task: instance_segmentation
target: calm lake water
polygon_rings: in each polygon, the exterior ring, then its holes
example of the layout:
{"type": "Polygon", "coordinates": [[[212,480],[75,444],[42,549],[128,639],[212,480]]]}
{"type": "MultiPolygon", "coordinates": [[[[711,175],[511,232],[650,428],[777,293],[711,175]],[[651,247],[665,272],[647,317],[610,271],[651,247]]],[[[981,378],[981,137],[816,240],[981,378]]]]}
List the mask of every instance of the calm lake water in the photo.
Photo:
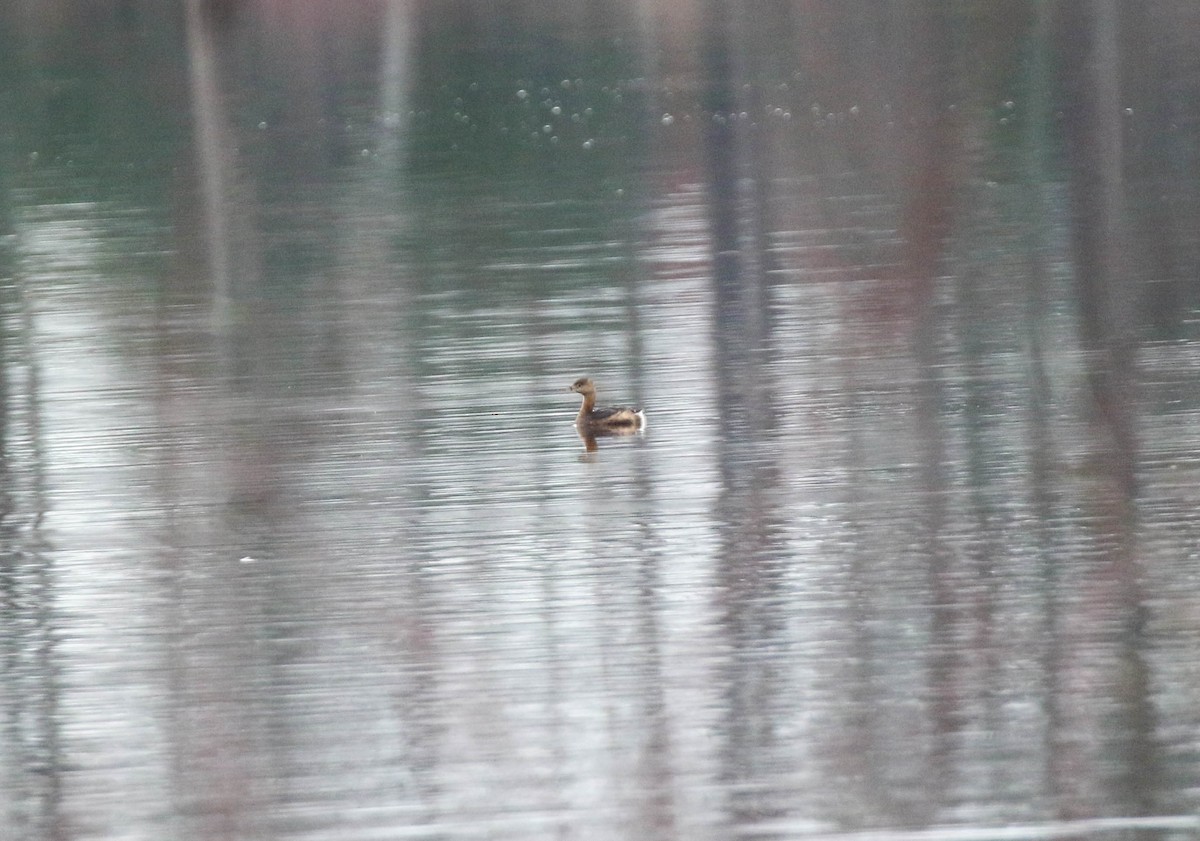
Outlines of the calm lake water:
{"type": "Polygon", "coordinates": [[[896,841],[1086,838],[1179,841],[1200,837],[1200,83],[1195,67],[1200,8],[1189,2],[871,2],[855,0],[505,3],[42,0],[0,7],[0,733],[0,839],[822,839],[896,841]],[[588,374],[608,401],[646,406],[648,429],[634,436],[581,440],[568,384],[588,374]]]}

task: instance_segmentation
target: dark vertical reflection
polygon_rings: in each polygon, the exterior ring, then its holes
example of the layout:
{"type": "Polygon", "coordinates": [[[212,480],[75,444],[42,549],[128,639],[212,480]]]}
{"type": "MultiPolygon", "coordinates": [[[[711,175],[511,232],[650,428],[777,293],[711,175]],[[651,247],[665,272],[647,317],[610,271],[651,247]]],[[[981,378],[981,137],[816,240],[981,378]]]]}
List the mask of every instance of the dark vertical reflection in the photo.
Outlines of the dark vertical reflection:
{"type": "MultiPolygon", "coordinates": [[[[986,616],[976,611],[980,598],[974,579],[980,570],[963,571],[959,566],[964,561],[945,545],[948,428],[944,420],[946,394],[939,338],[941,308],[935,304],[936,279],[942,269],[952,213],[962,194],[963,153],[958,113],[964,92],[958,85],[964,69],[958,58],[964,45],[955,50],[952,3],[929,3],[903,21],[911,39],[911,56],[904,77],[910,81],[900,88],[900,112],[915,115],[901,145],[905,158],[900,232],[904,242],[900,264],[914,310],[913,343],[918,380],[916,397],[921,481],[922,545],[928,556],[931,589],[929,683],[933,737],[931,762],[939,790],[949,791],[954,777],[953,748],[970,722],[964,714],[968,701],[965,677],[974,654],[985,641],[976,637],[966,646],[952,642],[976,621],[986,626],[986,616]]],[[[968,294],[976,279],[969,274],[956,280],[967,291],[959,309],[969,320],[976,311],[968,294]]],[[[980,453],[982,443],[971,436],[972,418],[966,418],[968,459],[980,453]]],[[[966,330],[964,356],[971,358],[972,323],[966,330]]],[[[971,487],[987,486],[987,477],[978,475],[971,487]]],[[[912,815],[911,820],[929,820],[929,815],[912,815]]],[[[979,373],[968,368],[968,381],[979,373]]]]}
{"type": "MultiPolygon", "coordinates": [[[[770,722],[780,705],[782,688],[776,667],[751,653],[781,636],[784,616],[770,608],[777,598],[783,566],[777,509],[778,471],[771,442],[773,431],[767,274],[768,201],[771,177],[756,120],[761,108],[746,65],[761,34],[737,8],[721,2],[705,3],[704,130],[713,285],[713,340],[718,419],[717,467],[722,484],[715,511],[720,529],[721,612],[731,651],[725,678],[727,686],[722,777],[730,788],[729,819],[737,826],[785,814],[770,782],[777,773],[786,773],[786,756],[770,722]]],[[[762,10],[773,20],[784,4],[768,3],[762,10]]]]}
{"type": "Polygon", "coordinates": [[[755,43],[746,21],[719,3],[708,3],[706,7],[706,55],[703,115],[714,292],[713,311],[721,433],[726,444],[735,445],[745,428],[755,441],[770,429],[770,388],[764,364],[770,349],[769,320],[768,259],[770,180],[774,174],[768,168],[761,130],[751,120],[754,102],[743,102],[735,92],[743,87],[739,65],[751,51],[747,43],[755,43]],[[743,179],[747,187],[745,195],[738,188],[743,179]]]}
{"type": "Polygon", "coordinates": [[[52,841],[70,836],[61,813],[63,789],[59,707],[60,688],[56,656],[56,631],[54,621],[55,581],[51,560],[41,534],[45,505],[39,410],[39,372],[19,265],[6,248],[0,247],[0,618],[0,681],[6,686],[0,711],[1,741],[8,761],[3,781],[16,824],[11,828],[25,838],[52,841]]]}
{"type": "MultiPolygon", "coordinates": [[[[1054,694],[1054,674],[1058,665],[1054,642],[1062,632],[1062,607],[1059,596],[1063,574],[1059,560],[1064,551],[1063,541],[1052,526],[1062,505],[1058,488],[1060,444],[1056,439],[1053,412],[1057,399],[1050,372],[1054,357],[1050,304],[1054,300],[1052,271],[1053,247],[1049,234],[1053,218],[1046,189],[1051,180],[1049,131],[1056,106],[1051,97],[1054,11],[1049,4],[1039,4],[1031,24],[1032,54],[1026,66],[1024,89],[1031,92],[1029,108],[1032,118],[1027,122],[1020,164],[1023,205],[1029,209],[1024,234],[1028,264],[1024,294],[1025,339],[1030,360],[1026,410],[1028,418],[1029,483],[1034,522],[1034,543],[1038,556],[1037,626],[1041,640],[1036,660],[1040,672],[1039,705],[1046,719],[1039,746],[1051,757],[1063,722],[1062,710],[1054,694]]],[[[1048,796],[1057,802],[1062,795],[1059,776],[1050,773],[1047,777],[1048,796]]]]}
{"type": "Polygon", "coordinates": [[[1136,493],[1134,393],[1138,280],[1130,253],[1124,155],[1125,116],[1122,93],[1122,18],[1127,7],[1111,0],[1065,0],[1060,7],[1059,32],[1064,89],[1064,144],[1068,155],[1073,217],[1072,227],[1081,331],[1100,447],[1095,457],[1120,480],[1126,496],[1136,493]]]}
{"type": "Polygon", "coordinates": [[[1097,791],[1064,783],[1060,803],[1065,815],[1084,814],[1102,797],[1122,813],[1151,814],[1150,793],[1157,777],[1153,706],[1146,672],[1146,616],[1141,587],[1140,541],[1137,531],[1138,458],[1136,372],[1140,280],[1132,251],[1126,178],[1131,153],[1126,141],[1125,81],[1128,19],[1141,11],[1113,0],[1068,0],[1059,5],[1058,31],[1064,87],[1064,143],[1068,152],[1074,253],[1080,328],[1091,401],[1091,424],[1096,441],[1086,503],[1092,515],[1096,554],[1090,576],[1078,583],[1080,601],[1056,642],[1057,718],[1062,727],[1054,754],[1059,781],[1073,778],[1065,769],[1103,761],[1072,737],[1085,730],[1106,734],[1107,754],[1115,764],[1110,777],[1097,791]],[[1115,709],[1106,712],[1074,696],[1086,688],[1081,672],[1089,666],[1104,673],[1115,709]]]}
{"type": "Polygon", "coordinates": [[[196,134],[195,146],[204,210],[205,234],[204,239],[215,300],[223,304],[227,302],[234,269],[231,227],[236,210],[232,202],[233,158],[236,145],[231,136],[223,104],[218,74],[219,66],[214,35],[224,4],[203,0],[186,0],[186,30],[189,61],[192,111],[196,134]]]}
{"type": "MultiPolygon", "coordinates": [[[[729,347],[744,317],[740,296],[738,250],[739,246],[736,138],[737,103],[734,87],[730,10],[722,3],[712,0],[706,4],[706,37],[704,45],[704,115],[708,116],[703,128],[708,169],[709,218],[715,290],[714,307],[715,327],[718,345],[726,355],[731,352],[729,347]]],[[[721,404],[727,407],[734,391],[729,366],[721,365],[719,369],[721,404]]]]}
{"type": "MultiPolygon", "coordinates": [[[[747,432],[745,398],[738,384],[749,379],[742,332],[745,326],[739,254],[737,140],[737,102],[734,90],[732,27],[730,8],[720,0],[705,2],[704,81],[704,115],[710,115],[703,129],[707,171],[709,227],[714,289],[713,312],[719,435],[718,466],[722,482],[720,518],[732,532],[741,521],[738,503],[746,499],[745,491],[738,494],[727,455],[742,432],[747,432]]],[[[722,701],[725,713],[720,776],[723,786],[736,793],[758,775],[755,760],[767,746],[757,743],[757,714],[763,675],[748,673],[742,649],[746,633],[752,633],[754,596],[761,585],[752,551],[733,555],[728,537],[721,560],[722,592],[721,612],[732,655],[724,678],[727,689],[722,701]]],[[[727,806],[732,827],[757,820],[762,810],[753,796],[733,794],[727,806]]]]}
{"type": "Polygon", "coordinates": [[[18,214],[22,171],[29,162],[24,149],[27,119],[38,103],[14,96],[17,89],[33,86],[38,74],[33,55],[17,24],[21,9],[7,5],[0,13],[0,105],[8,115],[8,125],[0,134],[0,687],[0,784],[5,792],[0,801],[0,833],[37,841],[59,841],[72,833],[63,814],[63,764],[60,707],[61,683],[57,662],[58,632],[54,619],[56,584],[51,552],[42,531],[47,508],[40,397],[41,375],[29,298],[30,284],[23,266],[22,227],[18,214]]]}

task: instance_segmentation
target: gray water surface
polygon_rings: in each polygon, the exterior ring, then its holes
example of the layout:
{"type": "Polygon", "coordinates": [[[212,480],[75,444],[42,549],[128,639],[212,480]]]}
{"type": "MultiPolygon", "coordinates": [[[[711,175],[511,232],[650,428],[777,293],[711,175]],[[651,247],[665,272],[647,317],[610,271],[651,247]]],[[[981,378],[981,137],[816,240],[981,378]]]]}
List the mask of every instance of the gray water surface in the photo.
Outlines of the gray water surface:
{"type": "Polygon", "coordinates": [[[0,12],[0,101],[10,116],[0,144],[0,834],[2,839],[816,839],[911,841],[1076,838],[1184,840],[1200,836],[1200,343],[1196,315],[1199,100],[1188,51],[1200,22],[1187,4],[962,3],[766,2],[751,12],[720,3],[641,4],[193,3],[17,3],[0,12]],[[602,401],[645,405],[649,426],[638,435],[581,440],[568,384],[586,374],[599,382],[602,401]]]}

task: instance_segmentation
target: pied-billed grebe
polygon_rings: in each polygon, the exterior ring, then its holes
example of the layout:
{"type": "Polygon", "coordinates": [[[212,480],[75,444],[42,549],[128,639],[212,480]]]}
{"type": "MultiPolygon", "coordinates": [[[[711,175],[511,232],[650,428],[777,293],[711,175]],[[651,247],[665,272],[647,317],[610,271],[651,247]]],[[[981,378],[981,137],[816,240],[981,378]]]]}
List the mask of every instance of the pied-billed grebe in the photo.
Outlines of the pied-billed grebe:
{"type": "Polygon", "coordinates": [[[645,424],[645,418],[641,408],[627,407],[617,407],[595,408],[596,398],[596,386],[590,378],[584,377],[574,382],[568,389],[583,396],[583,402],[575,423],[579,429],[596,433],[603,431],[630,431],[642,428],[645,424]]]}

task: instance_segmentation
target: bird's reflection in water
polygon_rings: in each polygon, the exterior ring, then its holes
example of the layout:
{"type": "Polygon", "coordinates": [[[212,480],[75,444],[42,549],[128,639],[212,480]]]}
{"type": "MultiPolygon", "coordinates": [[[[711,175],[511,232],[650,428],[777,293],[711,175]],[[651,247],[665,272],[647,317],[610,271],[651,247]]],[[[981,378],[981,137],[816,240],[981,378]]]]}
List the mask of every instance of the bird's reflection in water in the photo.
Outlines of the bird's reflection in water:
{"type": "Polygon", "coordinates": [[[599,448],[598,438],[622,438],[643,437],[644,429],[624,428],[599,429],[576,426],[576,431],[584,445],[585,452],[579,456],[580,461],[591,462],[596,461],[599,448]]]}

